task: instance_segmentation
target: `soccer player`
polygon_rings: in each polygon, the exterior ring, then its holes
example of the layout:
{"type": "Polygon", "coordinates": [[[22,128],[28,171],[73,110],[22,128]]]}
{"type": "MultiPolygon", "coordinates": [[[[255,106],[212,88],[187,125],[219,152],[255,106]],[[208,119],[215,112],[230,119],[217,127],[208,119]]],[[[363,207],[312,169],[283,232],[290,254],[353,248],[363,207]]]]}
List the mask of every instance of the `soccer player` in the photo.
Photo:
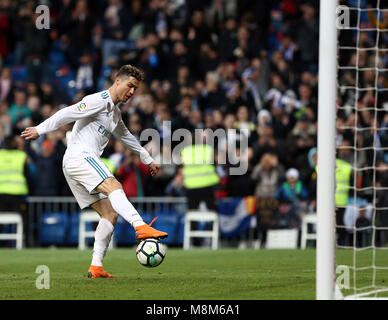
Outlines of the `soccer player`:
{"type": "Polygon", "coordinates": [[[103,270],[102,262],[105,255],[119,214],[134,227],[137,241],[141,241],[147,238],[165,238],[169,234],[157,230],[151,227],[152,222],[147,225],[125,195],[121,185],[100,159],[100,157],[112,134],[122,141],[124,145],[138,154],[142,162],[149,166],[151,175],[155,176],[160,167],[139,143],[126,127],[122,119],[118,105],[129,100],[135,92],[144,76],[142,71],[130,65],[124,65],[119,70],[112,86],[107,90],[86,96],[80,102],[60,110],[37,126],[26,128],[20,135],[27,140],[33,140],[64,125],[75,121],[70,140],[63,158],[63,171],[66,179],[81,209],[92,207],[101,217],[95,232],[95,238],[92,261],[88,273],[88,278],[114,277],[103,270]]]}

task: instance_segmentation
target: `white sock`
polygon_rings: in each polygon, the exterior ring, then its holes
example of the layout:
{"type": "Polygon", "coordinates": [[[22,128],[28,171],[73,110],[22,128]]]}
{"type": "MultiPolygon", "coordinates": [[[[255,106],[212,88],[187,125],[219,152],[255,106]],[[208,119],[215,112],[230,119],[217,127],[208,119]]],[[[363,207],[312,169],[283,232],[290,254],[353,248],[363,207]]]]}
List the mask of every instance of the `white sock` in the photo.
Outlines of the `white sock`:
{"type": "Polygon", "coordinates": [[[123,190],[121,189],[116,189],[108,195],[109,199],[114,210],[119,214],[129,223],[135,228],[138,226],[145,224],[142,218],[132,204],[128,200],[123,190]]]}
{"type": "Polygon", "coordinates": [[[93,251],[93,255],[91,265],[96,266],[102,266],[102,262],[105,255],[111,239],[113,233],[114,227],[110,221],[106,219],[101,218],[96,229],[95,234],[95,239],[93,251]]]}

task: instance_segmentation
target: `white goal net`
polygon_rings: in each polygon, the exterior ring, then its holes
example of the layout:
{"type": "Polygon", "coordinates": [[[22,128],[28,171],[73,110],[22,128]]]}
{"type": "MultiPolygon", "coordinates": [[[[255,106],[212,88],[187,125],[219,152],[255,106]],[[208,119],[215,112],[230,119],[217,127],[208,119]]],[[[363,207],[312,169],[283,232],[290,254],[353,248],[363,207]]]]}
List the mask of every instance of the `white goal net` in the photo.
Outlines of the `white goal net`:
{"type": "Polygon", "coordinates": [[[336,211],[336,253],[335,260],[338,280],[338,266],[343,266],[341,273],[348,269],[348,277],[342,277],[338,283],[345,298],[373,298],[388,297],[388,76],[388,1],[378,0],[354,0],[341,2],[342,21],[343,25],[339,27],[337,49],[338,54],[337,65],[336,156],[336,189],[335,193],[336,211]]]}

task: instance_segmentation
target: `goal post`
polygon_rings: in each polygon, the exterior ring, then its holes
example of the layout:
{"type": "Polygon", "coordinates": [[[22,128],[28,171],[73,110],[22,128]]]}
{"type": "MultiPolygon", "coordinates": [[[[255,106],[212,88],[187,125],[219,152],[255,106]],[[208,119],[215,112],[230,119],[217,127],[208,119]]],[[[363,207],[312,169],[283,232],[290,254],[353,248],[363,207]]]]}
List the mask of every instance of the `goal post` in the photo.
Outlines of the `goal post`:
{"type": "Polygon", "coordinates": [[[335,156],[336,114],[337,44],[336,14],[337,0],[320,0],[319,49],[319,76],[318,99],[318,129],[317,154],[318,158],[317,191],[317,232],[316,267],[316,299],[321,300],[330,300],[334,298],[335,267],[335,156]]]}
{"type": "Polygon", "coordinates": [[[317,208],[316,300],[347,299],[387,299],[388,295],[388,133],[388,42],[388,8],[385,1],[349,1],[339,6],[337,0],[320,0],[320,9],[318,120],[317,208]],[[346,285],[336,282],[346,278],[346,285]],[[336,271],[346,272],[338,278],[336,271]],[[341,19],[345,15],[345,24],[341,19]]]}

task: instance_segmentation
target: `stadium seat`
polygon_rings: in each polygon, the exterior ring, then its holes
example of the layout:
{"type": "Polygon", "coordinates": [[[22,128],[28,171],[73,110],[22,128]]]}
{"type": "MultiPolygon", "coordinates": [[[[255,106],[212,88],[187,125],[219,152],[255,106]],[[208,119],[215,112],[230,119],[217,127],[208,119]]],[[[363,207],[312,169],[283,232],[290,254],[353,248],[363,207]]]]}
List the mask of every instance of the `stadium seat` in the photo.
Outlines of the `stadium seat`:
{"type": "Polygon", "coordinates": [[[104,90],[105,83],[110,76],[112,72],[112,68],[109,66],[102,66],[98,80],[98,90],[100,91],[104,90]]]}
{"type": "MultiPolygon", "coordinates": [[[[90,223],[99,222],[100,218],[100,216],[93,210],[88,209],[86,210],[81,211],[79,219],[79,228],[78,247],[81,251],[82,250],[86,249],[87,245],[86,246],[87,242],[86,240],[90,238],[94,239],[94,236],[95,230],[87,230],[87,223],[90,223]]],[[[114,247],[114,238],[113,235],[108,248],[111,249],[114,247]]]]}
{"type": "Polygon", "coordinates": [[[309,240],[316,240],[316,233],[309,233],[308,225],[310,224],[315,225],[317,224],[317,215],[314,213],[310,213],[303,216],[302,221],[301,241],[301,249],[306,249],[308,239],[309,240]]]}
{"type": "Polygon", "coordinates": [[[153,223],[152,227],[154,227],[157,229],[168,233],[168,237],[160,241],[166,244],[174,244],[177,242],[179,226],[179,220],[180,216],[178,214],[171,212],[159,212],[161,213],[156,213],[157,220],[153,223]]]}
{"type": "Polygon", "coordinates": [[[61,42],[60,40],[56,40],[52,42],[51,46],[51,50],[59,52],[62,51],[61,46],[61,42]]]}
{"type": "MultiPolygon", "coordinates": [[[[114,234],[115,242],[119,245],[132,245],[137,243],[134,230],[126,220],[125,220],[120,216],[119,216],[116,224],[114,234]]],[[[152,213],[146,212],[142,212],[140,213],[143,219],[146,223],[150,223],[154,216],[152,213]]]]}
{"type": "Polygon", "coordinates": [[[298,236],[299,230],[297,229],[278,229],[274,230],[268,230],[267,232],[266,245],[266,249],[296,249],[298,246],[298,236]]]}
{"type": "Polygon", "coordinates": [[[27,82],[27,71],[25,67],[23,66],[16,66],[11,68],[11,72],[13,81],[18,82],[27,82]]]}
{"type": "Polygon", "coordinates": [[[50,64],[59,67],[65,64],[66,64],[66,59],[63,53],[59,51],[60,52],[56,51],[52,50],[51,52],[50,50],[49,58],[50,64]]]}
{"type": "Polygon", "coordinates": [[[114,236],[115,243],[118,245],[126,245],[135,244],[136,242],[135,237],[135,233],[133,229],[128,222],[124,220],[121,216],[119,216],[115,227],[114,236]]]}
{"type": "Polygon", "coordinates": [[[0,224],[11,225],[16,224],[16,233],[0,233],[0,240],[16,240],[16,249],[21,250],[23,246],[23,223],[22,218],[20,214],[16,212],[1,212],[0,217],[0,224]]]}
{"type": "MultiPolygon", "coordinates": [[[[75,212],[70,215],[70,220],[67,232],[66,241],[67,244],[78,244],[79,238],[79,218],[80,214],[79,212],[75,212]]],[[[92,231],[94,230],[92,222],[86,222],[86,231],[92,231]]],[[[89,245],[93,244],[93,239],[87,239],[89,245]]]]}
{"type": "Polygon", "coordinates": [[[12,66],[15,64],[14,60],[14,56],[13,52],[9,52],[7,56],[4,58],[3,63],[3,67],[7,67],[12,66]]]}
{"type": "Polygon", "coordinates": [[[59,88],[64,88],[67,92],[70,97],[74,97],[77,91],[76,87],[75,86],[75,81],[76,75],[69,65],[65,64],[59,67],[55,65],[51,65],[51,71],[52,75],[54,78],[53,82],[57,84],[59,88]]]}
{"type": "Polygon", "coordinates": [[[66,232],[68,225],[68,217],[67,213],[63,212],[46,212],[42,214],[41,222],[40,235],[40,242],[43,244],[62,244],[65,242],[66,232]]]}
{"type": "Polygon", "coordinates": [[[219,219],[217,213],[212,211],[188,211],[185,215],[184,240],[184,249],[191,249],[191,238],[211,238],[212,242],[211,249],[218,249],[219,229],[219,219]],[[191,222],[213,222],[212,230],[191,230],[191,222]]]}

